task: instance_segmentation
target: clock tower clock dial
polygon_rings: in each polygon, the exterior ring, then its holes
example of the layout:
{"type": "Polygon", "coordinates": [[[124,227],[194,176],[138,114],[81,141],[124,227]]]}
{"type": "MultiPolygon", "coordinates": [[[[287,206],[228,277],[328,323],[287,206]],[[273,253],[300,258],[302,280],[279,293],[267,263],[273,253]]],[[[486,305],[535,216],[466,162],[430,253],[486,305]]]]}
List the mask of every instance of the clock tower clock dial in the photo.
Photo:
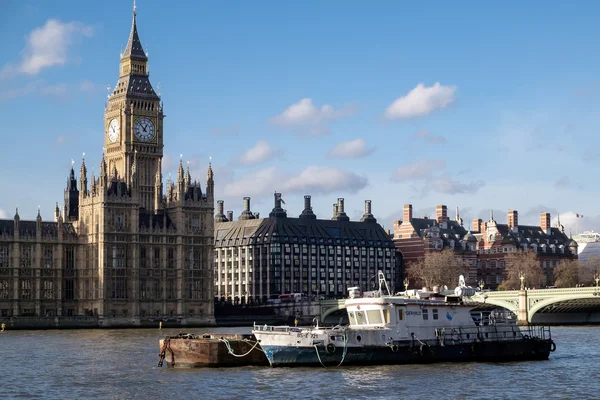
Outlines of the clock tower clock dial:
{"type": "Polygon", "coordinates": [[[145,142],[149,142],[153,139],[155,130],[153,122],[147,118],[140,118],[135,121],[134,128],[134,133],[136,137],[139,141],[145,142]]]}
{"type": "Polygon", "coordinates": [[[111,120],[109,125],[108,128],[108,137],[110,141],[110,143],[115,143],[119,137],[120,131],[120,127],[119,122],[116,118],[111,120]]]}

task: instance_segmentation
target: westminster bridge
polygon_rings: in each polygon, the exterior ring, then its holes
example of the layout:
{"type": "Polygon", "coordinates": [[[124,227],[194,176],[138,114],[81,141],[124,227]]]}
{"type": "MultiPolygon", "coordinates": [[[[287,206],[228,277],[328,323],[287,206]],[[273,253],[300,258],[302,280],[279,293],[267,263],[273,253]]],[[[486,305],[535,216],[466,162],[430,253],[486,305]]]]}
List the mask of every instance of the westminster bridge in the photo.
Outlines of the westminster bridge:
{"type": "MultiPolygon", "coordinates": [[[[536,289],[522,290],[477,292],[470,300],[480,304],[474,309],[484,311],[499,308],[504,308],[514,313],[517,318],[518,323],[549,324],[600,324],[600,287],[589,287],[546,289],[536,289]]],[[[321,301],[320,320],[332,322],[344,315],[344,299],[338,300],[327,300],[321,301]]]]}

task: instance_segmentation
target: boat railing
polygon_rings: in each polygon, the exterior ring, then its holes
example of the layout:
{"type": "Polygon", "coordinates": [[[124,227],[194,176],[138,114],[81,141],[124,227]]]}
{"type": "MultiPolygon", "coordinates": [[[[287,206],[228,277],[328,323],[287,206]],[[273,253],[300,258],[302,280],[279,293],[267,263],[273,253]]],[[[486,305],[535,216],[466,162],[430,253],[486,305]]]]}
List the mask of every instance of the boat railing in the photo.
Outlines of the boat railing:
{"type": "MultiPolygon", "coordinates": [[[[469,343],[491,341],[513,341],[526,339],[541,340],[551,340],[550,327],[539,325],[517,326],[519,325],[490,325],[480,326],[451,328],[445,327],[435,329],[436,339],[428,342],[435,342],[440,345],[469,343]]],[[[413,341],[421,341],[413,335],[413,341]]]]}
{"type": "Polygon", "coordinates": [[[333,326],[315,325],[308,327],[299,327],[284,325],[272,325],[264,324],[262,325],[254,323],[253,328],[254,331],[265,332],[276,332],[281,333],[300,332],[305,331],[308,329],[314,329],[314,328],[335,330],[336,329],[344,329],[339,325],[333,326]]]}

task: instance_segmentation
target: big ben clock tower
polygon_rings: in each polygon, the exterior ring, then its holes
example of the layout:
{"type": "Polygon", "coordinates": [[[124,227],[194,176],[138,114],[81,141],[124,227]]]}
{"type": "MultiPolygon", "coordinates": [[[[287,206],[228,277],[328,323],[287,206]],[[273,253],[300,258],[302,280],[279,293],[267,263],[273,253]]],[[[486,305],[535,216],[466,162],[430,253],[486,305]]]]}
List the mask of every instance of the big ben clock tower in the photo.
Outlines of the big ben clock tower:
{"type": "Polygon", "coordinates": [[[156,176],[160,176],[161,162],[163,155],[163,120],[164,116],[159,96],[155,92],[149,80],[148,58],[142,47],[138,34],[136,22],[136,9],[134,5],[132,27],[126,48],[121,55],[119,79],[109,98],[104,117],[105,123],[104,141],[105,145],[105,157],[110,175],[116,169],[118,175],[129,185],[136,184],[139,191],[140,207],[150,211],[155,207],[156,176]],[[134,159],[136,173],[132,174],[134,159]],[[138,182],[131,182],[134,178],[138,182]]]}

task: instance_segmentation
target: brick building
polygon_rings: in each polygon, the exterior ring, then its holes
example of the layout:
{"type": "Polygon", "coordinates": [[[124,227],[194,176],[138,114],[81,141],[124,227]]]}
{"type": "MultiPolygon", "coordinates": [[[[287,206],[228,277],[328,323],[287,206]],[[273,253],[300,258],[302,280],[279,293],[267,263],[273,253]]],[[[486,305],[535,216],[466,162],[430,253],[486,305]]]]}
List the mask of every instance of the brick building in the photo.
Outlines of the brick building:
{"type": "Polygon", "coordinates": [[[556,227],[551,227],[551,217],[549,213],[540,213],[540,226],[519,225],[517,210],[508,210],[507,224],[498,224],[491,212],[489,221],[485,222],[481,219],[473,220],[472,232],[465,229],[457,210],[455,220],[448,220],[446,205],[437,205],[435,219],[427,217],[415,218],[412,213],[412,204],[404,205],[403,220],[394,222],[394,243],[403,254],[405,263],[408,267],[411,261],[419,260],[426,252],[442,250],[448,248],[459,254],[468,268],[467,283],[471,285],[478,285],[483,281],[486,287],[495,289],[503,279],[505,271],[504,256],[510,252],[530,250],[535,252],[549,283],[553,282],[553,271],[560,261],[566,259],[577,258],[577,243],[564,233],[564,228],[558,220],[556,227]]]}

